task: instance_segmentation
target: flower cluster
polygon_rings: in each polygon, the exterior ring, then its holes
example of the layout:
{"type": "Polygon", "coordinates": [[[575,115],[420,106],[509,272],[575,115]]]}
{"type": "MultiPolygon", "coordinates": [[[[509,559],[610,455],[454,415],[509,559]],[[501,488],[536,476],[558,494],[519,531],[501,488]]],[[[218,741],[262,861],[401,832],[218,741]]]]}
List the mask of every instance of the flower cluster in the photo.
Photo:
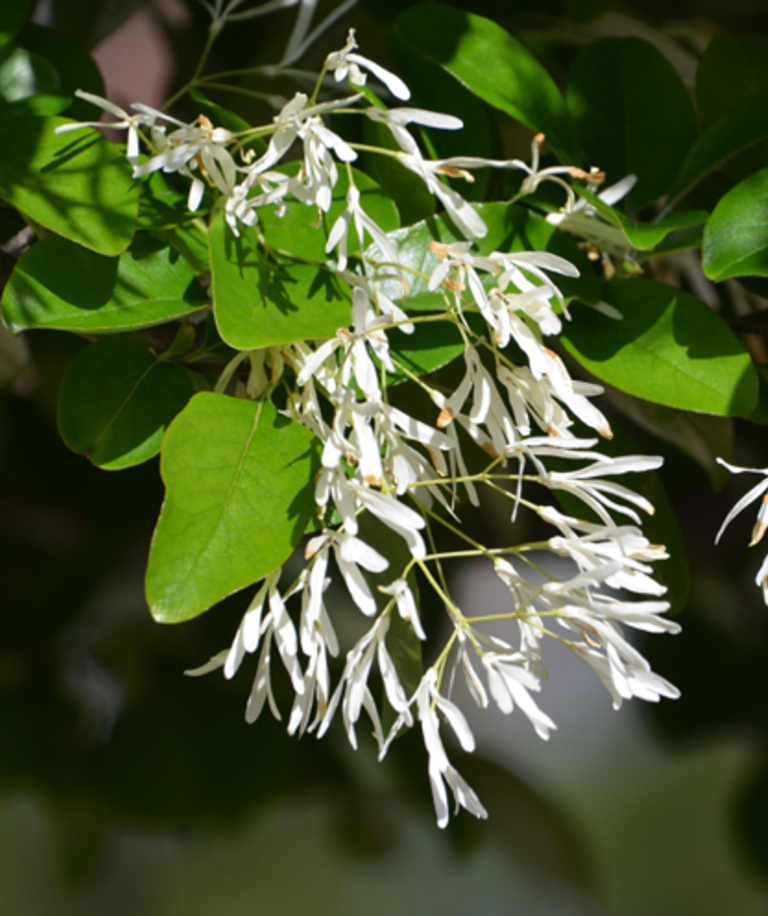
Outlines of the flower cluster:
{"type": "Polygon", "coordinates": [[[654,672],[626,635],[626,628],[672,634],[680,628],[664,616],[669,607],[649,564],[667,555],[641,532],[639,512],[652,513],[648,500],[616,478],[654,470],[662,459],[638,456],[609,457],[597,449],[598,437],[579,435],[577,424],[610,439],[610,424],[593,400],[600,388],[574,379],[545,339],[556,337],[569,313],[556,277],[578,277],[575,265],[548,252],[477,250],[488,230],[480,214],[446,180],[467,179],[474,167],[522,169],[524,193],[533,193],[541,181],[554,180],[567,190],[571,222],[579,211],[566,177],[589,177],[570,167],[539,169],[540,136],[534,139],[532,163],[461,158],[434,160],[426,156],[409,126],[456,130],[462,125],[454,116],[407,107],[369,107],[359,89],[373,76],[398,100],[407,101],[410,91],[398,77],[357,53],[354,30],[343,49],[328,55],[314,95],[296,93],[269,124],[237,134],[214,126],[204,115],[190,125],[138,104],[133,115],[84,92],[80,95],[115,115],[128,134],[128,157],[137,179],[159,170],[189,179],[189,210],[199,209],[206,189],[212,188],[235,236],[257,226],[261,209],[306,206],[327,214],[342,169],[349,177],[346,205],[327,235],[328,265],[349,288],[351,322],[328,341],[305,341],[235,357],[216,390],[229,391],[232,374],[248,355],[252,377],[240,392],[245,396],[269,396],[263,380],[266,357],[288,391],[282,410],[319,439],[322,464],[314,486],[318,531],[304,544],[304,568],[290,585],[279,567],[265,579],[244,615],[231,646],[194,674],[220,668],[231,679],[249,654],[259,654],[245,718],[252,723],[266,705],[281,718],[270,679],[273,656],[285,668],[294,694],[288,732],[324,734],[339,711],[353,748],[364,711],[383,758],[399,730],[419,724],[427,750],[429,775],[439,826],[449,821],[448,789],[457,806],[485,818],[484,806],[450,761],[440,732],[444,722],[466,752],[475,746],[470,726],[449,693],[457,675],[481,709],[493,703],[505,714],[518,708],[543,740],[557,727],[535,699],[545,678],[544,647],[551,638],[569,647],[603,682],[617,709],[624,700],[678,696],[675,688],[654,672]],[[363,116],[391,131],[395,147],[380,149],[422,180],[464,241],[432,240],[416,267],[363,208],[351,168],[360,149],[329,127],[329,115],[363,116]],[[482,489],[507,501],[513,519],[521,510],[536,514],[552,532],[543,542],[490,549],[462,531],[459,513],[466,502],[477,506],[482,489]],[[449,323],[465,344],[458,384],[450,388],[410,372],[397,356],[398,346],[421,322],[449,323]],[[443,566],[462,557],[483,557],[509,592],[509,605],[489,617],[464,614],[450,593],[443,566]],[[417,684],[406,683],[390,635],[394,626],[405,627],[416,643],[436,639],[420,621],[418,587],[432,588],[443,605],[451,630],[417,684]],[[341,654],[328,588],[334,575],[344,584],[352,603],[371,624],[347,653],[335,686],[332,661],[341,654]],[[433,406],[431,415],[414,415],[390,402],[390,381],[407,375],[433,406]],[[541,494],[575,496],[595,518],[585,521],[537,500],[541,494]],[[542,550],[571,561],[569,577],[538,579],[542,550]],[[441,305],[428,313],[409,310],[408,292],[416,282],[441,305]],[[317,101],[325,77],[352,85],[353,95],[317,101]],[[504,619],[517,625],[515,640],[492,636],[487,625],[504,619]],[[387,732],[373,680],[379,680],[395,721],[387,732]],[[464,550],[438,549],[440,528],[464,539],[464,550]],[[269,138],[258,159],[245,150],[252,137],[269,138]],[[300,147],[298,168],[279,168],[282,161],[300,147]]]}

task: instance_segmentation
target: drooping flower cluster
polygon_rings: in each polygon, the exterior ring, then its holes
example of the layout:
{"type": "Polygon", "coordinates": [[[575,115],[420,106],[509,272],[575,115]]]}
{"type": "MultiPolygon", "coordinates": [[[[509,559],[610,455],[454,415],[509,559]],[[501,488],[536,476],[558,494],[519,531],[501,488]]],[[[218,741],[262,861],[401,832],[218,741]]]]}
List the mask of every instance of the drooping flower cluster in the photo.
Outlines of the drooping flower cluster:
{"type": "Polygon", "coordinates": [[[339,711],[353,748],[363,711],[369,720],[382,758],[401,729],[419,724],[439,826],[449,821],[448,788],[457,806],[485,818],[483,804],[449,761],[440,730],[444,721],[465,751],[475,747],[468,721],[448,694],[456,674],[480,708],[520,709],[543,740],[557,727],[534,698],[547,674],[542,653],[549,637],[566,645],[598,675],[618,708],[625,699],[677,697],[676,689],[655,673],[624,633],[626,627],[657,633],[677,631],[649,564],[667,555],[643,536],[638,511],[653,512],[648,500],[615,478],[656,469],[662,459],[638,456],[610,457],[596,449],[598,439],[576,434],[577,422],[609,439],[610,425],[593,400],[600,388],[574,379],[544,338],[558,335],[567,312],[565,298],[552,276],[576,277],[579,270],[565,259],[543,251],[477,251],[476,242],[488,233],[482,217],[445,179],[466,178],[475,166],[524,170],[523,193],[532,193],[542,181],[553,180],[567,189],[569,214],[579,209],[565,176],[586,177],[570,167],[538,168],[540,137],[534,138],[532,163],[464,158],[429,160],[408,126],[457,130],[462,122],[450,115],[404,107],[366,107],[360,92],[325,101],[316,100],[325,75],[361,88],[370,74],[402,102],[411,95],[400,79],[358,53],[353,30],[344,48],[328,56],[314,96],[298,93],[284,105],[271,124],[235,135],[201,116],[190,125],[138,104],[131,115],[95,96],[81,95],[115,115],[128,134],[128,156],[138,179],[160,170],[189,178],[189,210],[199,210],[207,187],[217,194],[235,236],[257,226],[262,208],[312,207],[320,214],[329,212],[341,169],[348,170],[346,205],[327,235],[328,265],[349,288],[352,321],[332,338],[240,354],[225,368],[217,390],[228,391],[233,373],[248,358],[251,376],[241,393],[254,398],[272,390],[263,383],[265,359],[289,389],[284,414],[311,431],[321,443],[321,466],[314,489],[319,531],[305,543],[305,566],[292,584],[285,585],[280,567],[267,576],[243,617],[231,646],[194,674],[221,668],[231,679],[249,654],[259,654],[245,718],[254,722],[266,704],[280,718],[270,676],[273,657],[286,669],[295,697],[287,723],[290,734],[324,734],[339,711]],[[326,123],[329,114],[363,116],[390,130],[396,149],[380,149],[422,180],[464,241],[432,240],[416,267],[363,208],[351,168],[359,151],[326,123]],[[483,488],[508,501],[512,518],[521,510],[536,513],[551,529],[551,536],[534,548],[572,561],[567,579],[531,577],[533,544],[488,548],[462,532],[459,514],[465,500],[476,506],[483,488]],[[445,581],[444,564],[458,555],[439,551],[436,535],[441,526],[466,540],[460,556],[483,557],[509,592],[509,606],[488,617],[467,616],[456,604],[445,581]],[[464,342],[461,379],[452,390],[410,372],[397,355],[398,345],[421,322],[450,323],[464,342]],[[450,634],[417,684],[406,684],[388,638],[394,623],[407,627],[415,642],[435,638],[421,624],[417,584],[435,589],[451,625],[450,634]],[[342,652],[327,595],[332,576],[340,577],[352,602],[371,625],[350,649],[334,686],[332,661],[342,652]],[[390,403],[388,386],[395,375],[407,375],[435,405],[431,416],[415,416],[390,403]],[[530,491],[575,496],[597,519],[588,522],[531,498],[530,491]],[[440,300],[440,310],[410,311],[408,293],[415,281],[440,300]],[[376,669],[396,721],[386,734],[371,678],[376,669]],[[517,623],[516,640],[490,635],[487,624],[501,619],[517,623]],[[243,145],[253,137],[270,138],[261,157],[250,157],[243,145]],[[298,168],[278,169],[301,146],[298,168]],[[389,554],[371,541],[398,545],[389,554]],[[140,138],[149,153],[140,159],[140,138]]]}

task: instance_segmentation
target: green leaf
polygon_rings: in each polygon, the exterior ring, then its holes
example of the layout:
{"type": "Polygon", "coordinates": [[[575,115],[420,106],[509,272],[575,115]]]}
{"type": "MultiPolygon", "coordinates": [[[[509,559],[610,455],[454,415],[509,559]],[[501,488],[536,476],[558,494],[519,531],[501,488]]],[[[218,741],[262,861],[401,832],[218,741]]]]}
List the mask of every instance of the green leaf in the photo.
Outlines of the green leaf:
{"type": "Polygon", "coordinates": [[[669,189],[670,197],[674,200],[680,199],[708,174],[757,142],[768,137],[768,89],[708,127],[692,146],[669,189]]]}
{"type": "Polygon", "coordinates": [[[169,246],[186,260],[196,275],[209,274],[211,269],[207,232],[202,229],[198,223],[193,221],[188,223],[151,230],[150,235],[164,244],[169,246]]]}
{"type": "MultiPolygon", "coordinates": [[[[447,321],[416,323],[413,334],[407,335],[401,332],[390,334],[390,351],[396,368],[404,367],[409,372],[418,376],[428,373],[445,365],[462,354],[465,348],[462,335],[454,323],[447,321]]],[[[405,371],[398,371],[394,376],[388,375],[389,384],[405,381],[409,376],[405,371]]]]}
{"type": "MultiPolygon", "coordinates": [[[[346,169],[342,169],[333,192],[332,203],[328,213],[318,216],[317,208],[295,201],[289,204],[288,212],[283,216],[278,216],[275,207],[262,207],[258,212],[262,231],[267,241],[273,248],[302,260],[324,262],[335,255],[326,253],[325,249],[330,231],[339,215],[346,209],[346,197],[349,185],[346,169]]],[[[396,207],[371,178],[356,169],[351,169],[355,184],[360,192],[360,202],[363,209],[386,233],[400,225],[396,207]]],[[[350,233],[348,253],[352,255],[360,251],[355,230],[350,233]]],[[[299,166],[295,163],[275,170],[294,176],[299,166]]]]}
{"type": "Polygon", "coordinates": [[[627,198],[630,209],[639,209],[667,192],[697,134],[696,118],[692,103],[676,71],[652,44],[636,38],[609,38],[590,44],[578,58],[571,71],[567,94],[568,104],[589,162],[604,169],[611,184],[629,174],[636,174],[639,179],[627,198]]]}
{"type": "MultiPolygon", "coordinates": [[[[29,102],[36,96],[42,96],[43,108],[53,105],[55,111],[62,110],[68,103],[68,99],[51,95],[58,91],[60,86],[59,76],[53,66],[42,57],[21,48],[0,47],[0,112],[5,116],[19,109],[20,102],[29,102]]],[[[53,111],[43,111],[38,113],[54,113],[53,111]]]]}
{"type": "Polygon", "coordinates": [[[761,36],[745,36],[737,38],[717,34],[712,39],[702,57],[696,75],[696,95],[699,114],[703,127],[708,127],[758,96],[768,89],[768,38],[761,36]]]}
{"type": "Polygon", "coordinates": [[[580,160],[575,131],[562,97],[552,78],[527,49],[500,26],[490,20],[438,3],[412,7],[397,19],[392,29],[392,41],[406,54],[415,60],[422,58],[445,69],[477,96],[492,106],[505,112],[532,130],[545,133],[550,144],[562,160],[576,165],[580,160]]]}
{"type": "Polygon", "coordinates": [[[34,0],[5,0],[0,6],[0,46],[7,45],[21,29],[25,21],[32,11],[34,0]]]}
{"type": "Polygon", "coordinates": [[[160,467],[166,487],[166,496],[152,544],[146,583],[148,604],[156,621],[171,623],[194,618],[225,597],[257,581],[285,561],[303,533],[314,511],[313,478],[318,466],[315,437],[307,429],[280,416],[272,404],[235,399],[216,394],[196,394],[166,432],[160,467]]]}
{"type": "Polygon", "coordinates": [[[718,203],[705,228],[702,251],[703,268],[707,277],[718,282],[737,276],[768,276],[768,168],[756,173],[730,190],[718,203]]]}
{"type": "Polygon", "coordinates": [[[35,244],[19,261],[6,288],[2,302],[2,314],[7,326],[14,332],[34,328],[48,328],[84,333],[112,333],[158,325],[183,316],[209,304],[190,267],[178,254],[154,239],[139,234],[129,250],[117,258],[104,257],[56,236],[51,236],[35,244]]]}
{"type": "Polygon", "coordinates": [[[725,322],[700,300],[677,289],[653,281],[629,280],[606,284],[604,299],[622,314],[622,320],[613,319],[591,308],[574,307],[572,322],[566,326],[561,338],[569,352],[590,372],[621,390],[653,402],[686,410],[729,416],[744,416],[753,409],[757,396],[757,377],[751,360],[725,322]]]}
{"type": "Polygon", "coordinates": [[[87,455],[94,464],[105,469],[121,469],[141,463],[159,453],[165,429],[174,417],[182,410],[193,393],[194,387],[189,374],[180,366],[158,359],[136,340],[118,336],[81,349],[71,364],[62,382],[58,411],[59,430],[66,445],[76,453],[87,455]]]}
{"type": "Polygon", "coordinates": [[[655,248],[671,233],[704,225],[710,215],[705,210],[683,211],[672,214],[666,218],[647,223],[636,223],[618,210],[601,200],[598,195],[585,188],[576,186],[574,190],[600,214],[622,230],[629,246],[639,250],[646,250],[655,248]]]}
{"type": "MultiPolygon", "coordinates": [[[[162,171],[156,170],[141,182],[139,209],[137,228],[154,230],[174,227],[191,220],[194,216],[187,208],[188,194],[177,190],[162,171]]],[[[208,247],[203,239],[203,248],[208,247]]]]}
{"type": "Polygon", "coordinates": [[[347,327],[351,320],[350,294],[348,288],[339,283],[333,274],[324,268],[299,262],[271,263],[262,255],[255,234],[249,230],[236,239],[221,214],[208,231],[213,275],[214,309],[217,326],[222,339],[232,347],[243,350],[287,343],[298,340],[333,337],[339,327],[347,327]]]}
{"type": "Polygon", "coordinates": [[[37,223],[81,245],[107,255],[117,255],[129,246],[135,227],[138,204],[138,187],[132,178],[130,166],[117,149],[94,130],[85,128],[76,132],[56,135],[53,129],[70,121],[59,118],[15,117],[6,121],[0,134],[0,197],[37,223]]]}
{"type": "Polygon", "coordinates": [[[18,36],[16,44],[43,57],[55,67],[60,81],[60,92],[68,97],[67,117],[77,120],[89,121],[98,119],[97,109],[88,101],[74,97],[74,91],[78,89],[103,97],[105,93],[104,83],[96,63],[79,44],[63,35],[58,29],[47,28],[28,21],[18,36]]]}

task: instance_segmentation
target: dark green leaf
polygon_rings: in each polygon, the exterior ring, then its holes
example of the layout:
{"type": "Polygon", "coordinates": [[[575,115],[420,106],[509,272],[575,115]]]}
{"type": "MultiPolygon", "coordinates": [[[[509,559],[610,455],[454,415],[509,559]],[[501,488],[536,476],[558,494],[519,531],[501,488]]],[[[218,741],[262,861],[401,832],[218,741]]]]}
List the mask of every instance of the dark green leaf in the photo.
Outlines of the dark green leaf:
{"type": "Polygon", "coordinates": [[[92,129],[56,135],[53,129],[69,121],[59,118],[14,117],[6,122],[0,134],[0,196],[34,221],[79,244],[107,255],[116,255],[126,249],[133,235],[138,207],[138,188],[132,177],[130,166],[117,149],[92,129]]]}
{"type": "MultiPolygon", "coordinates": [[[[103,97],[105,93],[104,83],[96,63],[79,44],[63,35],[60,31],[27,22],[16,40],[18,45],[43,57],[55,67],[60,80],[60,93],[73,98],[75,90],[79,89],[103,97]]],[[[66,110],[67,116],[75,120],[91,121],[99,119],[98,110],[89,102],[83,99],[72,98],[66,110]]]]}
{"type": "Polygon", "coordinates": [[[736,38],[718,34],[713,37],[700,61],[696,77],[696,96],[700,119],[705,128],[741,107],[768,89],[768,38],[761,36],[745,36],[736,38]]]}
{"type": "Polygon", "coordinates": [[[768,136],[768,89],[708,127],[692,146],[669,189],[670,198],[679,200],[710,172],[726,163],[739,153],[768,136]]]}
{"type": "Polygon", "coordinates": [[[653,281],[629,280],[606,284],[604,299],[622,314],[622,320],[613,319],[591,308],[577,307],[573,309],[573,321],[567,326],[561,338],[567,348],[583,366],[599,378],[630,394],[670,407],[728,416],[746,415],[753,409],[757,396],[757,377],[751,360],[724,321],[700,300],[677,289],[653,281]]]}
{"type": "Polygon", "coordinates": [[[33,328],[51,328],[76,332],[111,333],[154,326],[182,316],[207,305],[208,300],[186,261],[162,243],[139,234],[129,250],[117,258],[107,258],[53,235],[35,244],[20,260],[6,288],[2,303],[3,319],[13,332],[33,328]]]}
{"type": "Polygon", "coordinates": [[[752,422],[764,425],[768,425],[768,367],[762,366],[757,367],[759,379],[759,393],[757,405],[755,409],[749,418],[752,422]]]}
{"type": "MultiPolygon", "coordinates": [[[[529,784],[503,768],[476,755],[456,755],[456,766],[471,785],[476,787],[481,800],[491,814],[488,822],[482,826],[481,831],[484,837],[490,832],[509,856],[515,868],[523,867],[528,875],[548,876],[540,879],[562,887],[590,887],[593,881],[589,860],[580,831],[564,811],[564,807],[541,794],[529,784]]],[[[478,833],[477,826],[472,822],[469,828],[478,833]]]]}
{"type": "Polygon", "coordinates": [[[630,209],[639,209],[667,192],[696,136],[696,117],[691,101],[677,73],[662,55],[650,43],[634,38],[609,38],[590,44],[577,60],[571,72],[568,88],[568,104],[589,162],[604,169],[611,184],[629,174],[636,174],[639,179],[627,198],[630,209]]]}
{"type": "MultiPolygon", "coordinates": [[[[707,475],[714,490],[721,489],[729,474],[716,461],[717,457],[733,460],[733,422],[731,418],[678,410],[634,397],[609,387],[605,395],[612,408],[617,409],[637,426],[659,439],[672,445],[700,465],[707,475]]],[[[754,421],[754,413],[749,417],[754,421]]]]}
{"type": "MultiPolygon", "coordinates": [[[[187,208],[188,194],[176,189],[162,171],[156,170],[141,182],[139,210],[137,229],[162,229],[174,227],[191,220],[193,216],[187,208]]],[[[202,249],[208,248],[203,237],[202,249]]]]}
{"type": "Polygon", "coordinates": [[[32,11],[34,0],[5,0],[0,6],[0,46],[8,44],[21,29],[25,21],[32,11]]]}
{"type": "Polygon", "coordinates": [[[545,133],[550,144],[564,162],[579,164],[579,154],[574,128],[559,90],[549,75],[528,50],[500,26],[490,20],[438,3],[411,7],[396,20],[392,33],[392,41],[400,46],[401,52],[416,60],[423,58],[445,69],[483,101],[505,112],[532,130],[545,133]]]}
{"type": "Polygon", "coordinates": [[[271,572],[288,557],[314,513],[313,478],[318,465],[314,437],[307,429],[280,416],[272,405],[201,392],[195,396],[166,432],[160,468],[166,487],[166,497],[152,544],[147,577],[147,598],[154,618],[161,622],[178,622],[195,617],[226,596],[249,585],[271,572]]]}
{"type": "Polygon", "coordinates": [[[322,267],[294,262],[277,265],[268,261],[261,253],[254,232],[247,230],[238,238],[234,237],[222,215],[215,220],[209,231],[216,323],[223,340],[231,346],[243,350],[287,343],[298,340],[333,337],[338,327],[347,327],[351,320],[350,292],[329,271],[322,267]]]}
{"type": "MultiPolygon", "coordinates": [[[[449,321],[419,323],[415,325],[413,334],[407,335],[401,332],[390,334],[390,345],[391,355],[397,368],[402,367],[409,372],[419,376],[441,367],[464,353],[464,342],[461,334],[455,324],[449,321]]],[[[406,371],[399,371],[394,377],[390,376],[390,384],[405,380],[409,377],[406,371]]]]}
{"type": "MultiPolygon", "coordinates": [[[[277,250],[302,260],[324,262],[335,254],[325,252],[329,233],[339,215],[346,209],[346,197],[349,185],[345,169],[340,171],[329,212],[318,217],[317,208],[294,201],[284,216],[278,216],[275,207],[263,208],[258,212],[261,228],[268,243],[277,250]]],[[[355,184],[360,192],[360,202],[363,209],[386,233],[400,225],[397,210],[390,198],[381,193],[378,185],[364,173],[353,168],[352,172],[355,184]]],[[[355,230],[350,232],[348,252],[351,256],[360,250],[355,230]]],[[[276,169],[292,175],[298,170],[297,163],[276,169]]]]}
{"type": "Polygon", "coordinates": [[[158,359],[137,341],[123,336],[105,340],[81,350],[70,365],[61,386],[58,414],[59,430],[67,446],[77,453],[86,454],[94,464],[106,469],[120,469],[141,463],[159,453],[165,428],[183,408],[193,393],[193,384],[188,373],[180,366],[158,359]]]}
{"type": "Polygon", "coordinates": [[[719,202],[705,228],[702,251],[703,268],[706,275],[716,282],[739,276],[768,276],[768,169],[763,169],[731,189],[719,202]]]}

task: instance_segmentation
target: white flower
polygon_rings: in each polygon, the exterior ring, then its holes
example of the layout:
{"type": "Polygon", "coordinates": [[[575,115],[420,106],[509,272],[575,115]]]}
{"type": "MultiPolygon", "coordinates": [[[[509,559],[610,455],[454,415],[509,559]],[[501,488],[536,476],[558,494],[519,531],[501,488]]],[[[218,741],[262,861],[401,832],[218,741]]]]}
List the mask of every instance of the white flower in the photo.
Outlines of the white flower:
{"type": "MultiPolygon", "coordinates": [[[[582,198],[574,203],[572,199],[561,212],[548,214],[546,218],[548,222],[562,230],[577,236],[600,251],[622,257],[627,257],[631,250],[631,246],[621,226],[607,219],[597,211],[595,207],[582,198]]],[[[616,184],[604,190],[597,195],[602,202],[612,205],[629,193],[636,182],[636,176],[628,175],[616,184]]]]}
{"type": "MultiPolygon", "coordinates": [[[[440,737],[437,710],[446,718],[464,751],[471,752],[475,746],[474,738],[465,718],[459,709],[437,690],[437,674],[431,667],[425,674],[411,702],[416,702],[418,716],[428,757],[428,770],[438,826],[443,829],[449,821],[449,810],[445,782],[453,793],[457,811],[461,806],[480,819],[488,818],[487,812],[472,789],[450,763],[440,737]]],[[[403,724],[405,713],[401,713],[380,756],[386,753],[392,738],[403,724]]]]}
{"type": "Polygon", "coordinates": [[[413,123],[423,126],[441,129],[457,130],[463,128],[463,122],[458,118],[451,115],[413,108],[402,107],[391,109],[368,108],[365,112],[369,119],[386,125],[402,150],[413,155],[419,155],[418,145],[412,135],[405,129],[406,125],[413,123]]]}
{"type": "MultiPolygon", "coordinates": [[[[764,479],[747,492],[744,496],[740,498],[727,515],[716,536],[715,543],[719,542],[726,528],[735,517],[748,505],[762,497],[753,529],[749,546],[753,546],[760,542],[768,528],[768,468],[746,468],[733,465],[718,457],[716,461],[734,474],[747,473],[764,474],[764,479]]],[[[768,605],[768,554],[756,575],[755,583],[762,589],[764,602],[768,605]]]]}
{"type": "Polygon", "coordinates": [[[647,456],[625,456],[617,458],[604,460],[574,471],[552,471],[541,483],[553,489],[561,489],[577,496],[591,508],[608,525],[614,524],[607,509],[613,509],[631,518],[639,524],[640,519],[634,511],[626,506],[615,502],[611,497],[618,497],[644,510],[649,514],[653,514],[654,508],[647,499],[634,491],[614,482],[600,479],[606,475],[613,476],[630,472],[643,472],[657,469],[663,462],[663,458],[647,456]]]}
{"type": "Polygon", "coordinates": [[[159,132],[154,132],[155,141],[162,144],[161,151],[145,163],[134,167],[134,177],[138,178],[160,169],[167,173],[178,172],[192,179],[188,201],[189,209],[194,212],[200,205],[205,185],[193,172],[199,170],[207,182],[227,197],[236,185],[237,167],[226,146],[234,139],[232,133],[225,128],[215,128],[206,115],[200,115],[196,122],[188,125],[177,121],[178,128],[166,136],[159,132]]]}
{"type": "Polygon", "coordinates": [[[419,153],[398,152],[395,156],[401,164],[422,178],[430,192],[440,200],[450,218],[466,239],[483,238],[487,233],[487,226],[472,206],[453,189],[442,183],[436,176],[443,175],[454,177],[466,177],[466,174],[447,164],[448,160],[444,162],[424,160],[419,153]]]}
{"type": "Polygon", "coordinates": [[[398,258],[394,247],[384,232],[362,208],[360,204],[360,193],[357,187],[351,182],[347,194],[347,207],[337,219],[330,232],[326,246],[326,253],[330,253],[333,249],[338,247],[338,267],[340,271],[344,271],[347,264],[347,240],[350,223],[354,219],[361,255],[365,248],[364,236],[366,232],[377,245],[387,261],[392,262],[397,262],[398,258]]]}
{"type": "Polygon", "coordinates": [[[486,670],[490,692],[499,709],[506,714],[511,714],[516,703],[528,718],[539,736],[548,741],[550,730],[558,728],[554,722],[544,713],[539,708],[530,696],[529,690],[540,690],[540,681],[525,665],[526,658],[520,653],[509,654],[485,653],[482,657],[482,663],[486,670]]]}
{"type": "Polygon", "coordinates": [[[139,149],[140,127],[153,127],[157,116],[166,117],[149,109],[142,109],[139,114],[131,115],[118,106],[99,96],[77,89],[75,95],[95,105],[112,114],[120,120],[113,122],[80,122],[62,125],[56,128],[55,133],[59,134],[84,127],[91,127],[127,130],[127,159],[134,166],[138,163],[139,155],[139,149]]]}
{"type": "Polygon", "coordinates": [[[348,78],[352,84],[360,86],[365,85],[367,76],[362,70],[367,70],[380,80],[396,98],[407,101],[410,97],[410,91],[401,79],[376,63],[354,52],[358,47],[354,29],[349,29],[346,46],[339,51],[329,54],[325,62],[325,68],[333,73],[335,80],[339,82],[348,78]]]}

